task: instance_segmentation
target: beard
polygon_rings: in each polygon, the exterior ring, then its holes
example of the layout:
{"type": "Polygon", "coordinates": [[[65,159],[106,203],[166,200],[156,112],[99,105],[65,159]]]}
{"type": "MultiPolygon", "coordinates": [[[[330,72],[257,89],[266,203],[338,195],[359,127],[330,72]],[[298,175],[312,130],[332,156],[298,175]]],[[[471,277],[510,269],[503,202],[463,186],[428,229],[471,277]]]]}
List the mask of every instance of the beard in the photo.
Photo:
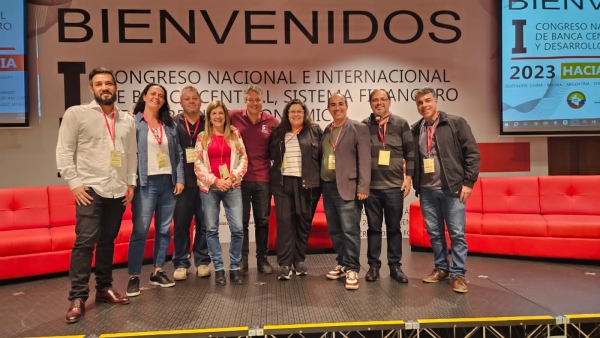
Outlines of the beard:
{"type": "Polygon", "coordinates": [[[116,95],[113,93],[111,93],[111,96],[105,99],[102,98],[102,96],[97,96],[94,92],[94,98],[97,103],[101,105],[106,105],[104,106],[112,105],[116,100],[116,95]]]}

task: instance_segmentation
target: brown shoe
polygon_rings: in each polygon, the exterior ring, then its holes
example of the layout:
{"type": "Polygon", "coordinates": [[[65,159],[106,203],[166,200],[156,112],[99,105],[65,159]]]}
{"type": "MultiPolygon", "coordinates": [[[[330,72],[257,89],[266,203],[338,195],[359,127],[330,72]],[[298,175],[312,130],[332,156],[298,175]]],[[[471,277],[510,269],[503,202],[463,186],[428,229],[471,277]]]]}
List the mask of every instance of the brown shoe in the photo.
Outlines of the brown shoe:
{"type": "Polygon", "coordinates": [[[423,282],[430,283],[435,283],[449,278],[449,276],[448,272],[437,268],[434,268],[431,273],[423,278],[423,282]]]}
{"type": "Polygon", "coordinates": [[[112,289],[110,289],[104,292],[97,291],[95,301],[98,302],[105,302],[113,304],[122,304],[122,305],[130,303],[130,299],[126,296],[122,296],[118,293],[112,289]]]}
{"type": "Polygon", "coordinates": [[[85,312],[85,305],[84,301],[80,298],[78,298],[71,301],[71,302],[68,310],[66,316],[66,322],[69,323],[75,323],[77,322],[84,316],[85,312]]]}
{"type": "Polygon", "coordinates": [[[468,290],[465,279],[465,277],[460,275],[458,275],[452,279],[452,283],[453,289],[455,292],[462,293],[466,293],[468,290]]]}

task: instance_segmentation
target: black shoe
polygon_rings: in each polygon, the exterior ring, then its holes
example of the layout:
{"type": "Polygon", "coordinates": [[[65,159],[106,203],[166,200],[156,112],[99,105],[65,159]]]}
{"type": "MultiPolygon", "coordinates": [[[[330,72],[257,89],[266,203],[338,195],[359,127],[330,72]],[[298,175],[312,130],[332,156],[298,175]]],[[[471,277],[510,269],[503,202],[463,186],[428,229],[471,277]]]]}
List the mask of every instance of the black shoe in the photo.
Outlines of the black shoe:
{"type": "Polygon", "coordinates": [[[129,279],[126,292],[126,295],[130,297],[134,297],[140,295],[139,282],[139,277],[135,276],[134,276],[129,279]]]}
{"type": "Polygon", "coordinates": [[[244,284],[244,280],[243,273],[239,270],[230,270],[230,279],[232,283],[240,285],[240,284],[244,284]]]}
{"type": "Polygon", "coordinates": [[[292,275],[292,271],[289,266],[281,266],[279,272],[278,279],[281,280],[289,280],[291,275],[292,275]]]}
{"type": "Polygon", "coordinates": [[[406,276],[400,267],[391,267],[390,270],[390,277],[395,280],[401,283],[408,283],[408,280],[406,276]]]}
{"type": "Polygon", "coordinates": [[[379,268],[377,267],[370,267],[365,277],[365,280],[368,281],[377,281],[379,278],[379,268]]]}
{"type": "Polygon", "coordinates": [[[176,285],[174,281],[169,279],[166,274],[163,270],[159,270],[155,275],[151,274],[150,280],[150,284],[156,286],[160,286],[164,288],[168,287],[172,287],[176,285]]]}
{"type": "Polygon", "coordinates": [[[245,274],[248,272],[248,258],[247,256],[243,256],[241,262],[240,260],[239,269],[240,271],[245,274]]]}
{"type": "Polygon", "coordinates": [[[224,270],[217,270],[219,271],[215,271],[215,282],[216,284],[221,286],[226,285],[226,280],[224,270]]]}
{"type": "Polygon", "coordinates": [[[308,270],[304,262],[296,262],[298,263],[294,263],[294,267],[297,276],[306,276],[308,272],[308,270]]]}
{"type": "Polygon", "coordinates": [[[263,258],[259,258],[257,261],[257,270],[262,273],[265,274],[272,274],[274,271],[272,267],[266,258],[267,257],[263,258]]]}

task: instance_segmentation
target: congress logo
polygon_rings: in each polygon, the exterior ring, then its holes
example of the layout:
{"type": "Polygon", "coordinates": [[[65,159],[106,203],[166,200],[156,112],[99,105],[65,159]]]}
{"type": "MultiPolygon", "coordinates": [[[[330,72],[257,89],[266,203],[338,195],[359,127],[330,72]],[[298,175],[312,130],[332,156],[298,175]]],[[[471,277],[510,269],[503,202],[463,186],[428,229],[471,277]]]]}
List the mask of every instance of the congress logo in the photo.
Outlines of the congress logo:
{"type": "Polygon", "coordinates": [[[571,93],[570,93],[567,98],[567,102],[570,107],[574,109],[578,109],[584,106],[586,102],[586,98],[584,94],[582,92],[576,91],[571,93]]]}

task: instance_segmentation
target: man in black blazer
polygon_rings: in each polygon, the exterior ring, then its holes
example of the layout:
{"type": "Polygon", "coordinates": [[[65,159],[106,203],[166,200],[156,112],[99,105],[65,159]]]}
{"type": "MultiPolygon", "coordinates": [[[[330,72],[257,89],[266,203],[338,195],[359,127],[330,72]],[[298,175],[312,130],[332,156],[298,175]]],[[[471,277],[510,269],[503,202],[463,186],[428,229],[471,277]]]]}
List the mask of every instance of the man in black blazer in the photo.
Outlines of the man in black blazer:
{"type": "Polygon", "coordinates": [[[371,161],[369,128],[364,124],[346,117],[348,107],[346,99],[342,94],[336,93],[329,98],[328,109],[334,121],[325,128],[321,141],[322,149],[321,178],[323,182],[322,191],[324,207],[331,240],[337,255],[337,266],[327,273],[327,279],[337,279],[345,275],[346,279],[345,284],[346,289],[354,290],[359,288],[358,274],[360,267],[359,259],[360,249],[360,221],[364,200],[368,197],[371,177],[371,161]]]}

